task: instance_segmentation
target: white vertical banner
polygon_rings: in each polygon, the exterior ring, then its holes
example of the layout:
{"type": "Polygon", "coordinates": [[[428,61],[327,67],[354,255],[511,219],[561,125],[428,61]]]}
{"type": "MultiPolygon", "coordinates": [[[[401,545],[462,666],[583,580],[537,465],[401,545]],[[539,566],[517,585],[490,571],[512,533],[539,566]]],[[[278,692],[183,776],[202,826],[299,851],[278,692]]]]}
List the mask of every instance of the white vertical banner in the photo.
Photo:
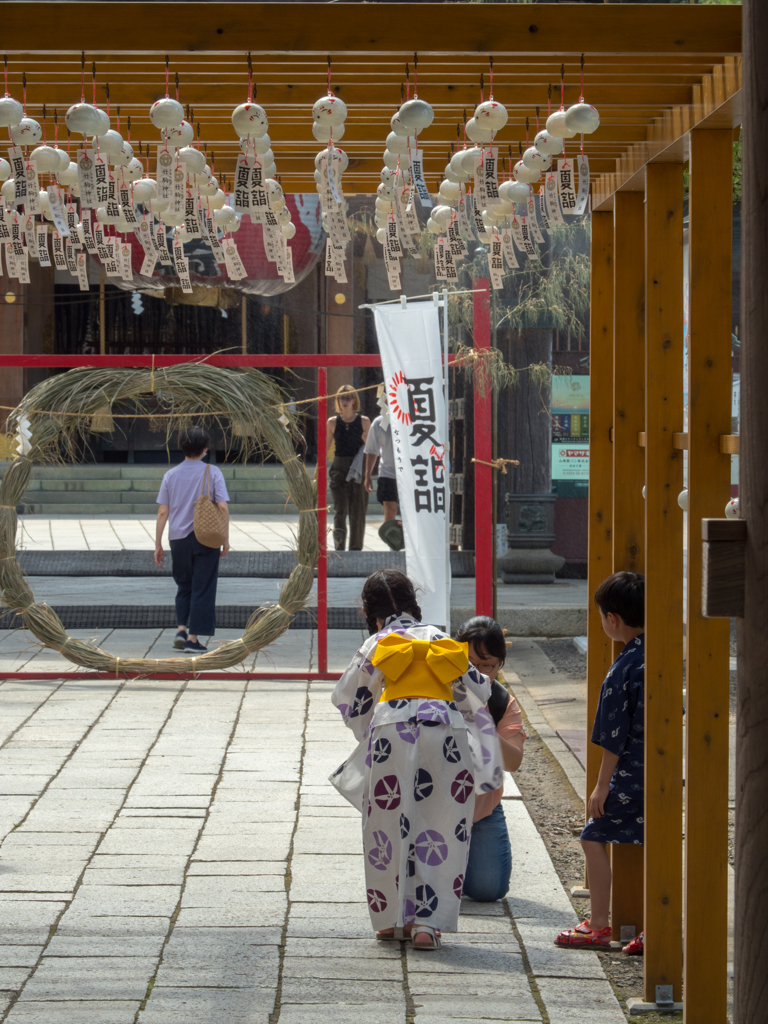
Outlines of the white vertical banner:
{"type": "Polygon", "coordinates": [[[414,302],[404,308],[400,305],[373,306],[373,310],[388,398],[400,507],[403,520],[407,573],[419,591],[419,601],[425,622],[450,629],[450,563],[446,553],[446,531],[449,518],[449,471],[445,432],[447,423],[444,396],[439,307],[431,302],[414,302]]]}

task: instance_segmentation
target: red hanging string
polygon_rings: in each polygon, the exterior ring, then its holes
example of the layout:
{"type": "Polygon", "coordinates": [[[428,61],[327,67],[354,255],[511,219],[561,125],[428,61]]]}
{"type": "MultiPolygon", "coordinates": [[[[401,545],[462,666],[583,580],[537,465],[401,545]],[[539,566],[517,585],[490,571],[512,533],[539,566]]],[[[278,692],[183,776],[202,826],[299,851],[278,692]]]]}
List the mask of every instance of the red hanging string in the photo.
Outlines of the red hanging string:
{"type": "Polygon", "coordinates": [[[582,103],[584,102],[584,53],[581,56],[581,66],[580,89],[580,95],[579,102],[582,103]]]}
{"type": "Polygon", "coordinates": [[[481,72],[480,81],[480,85],[481,103],[484,102],[484,76],[481,72]]]}
{"type": "Polygon", "coordinates": [[[247,56],[248,68],[248,102],[253,103],[253,76],[251,55],[249,52],[247,56]]]}
{"type": "Polygon", "coordinates": [[[331,57],[332,56],[328,55],[327,60],[327,91],[329,96],[333,96],[333,92],[331,86],[331,57]]]}
{"type": "Polygon", "coordinates": [[[536,133],[538,136],[540,129],[540,116],[539,111],[540,109],[537,105],[536,110],[536,133]]]}
{"type": "Polygon", "coordinates": [[[23,85],[23,116],[26,117],[27,115],[27,110],[26,87],[26,75],[23,71],[22,81],[23,85]]]}
{"type": "Polygon", "coordinates": [[[7,55],[4,55],[4,80],[5,96],[8,97],[9,96],[8,87],[8,60],[7,55]]]}
{"type": "Polygon", "coordinates": [[[85,61],[84,50],[81,54],[81,103],[85,103],[84,88],[84,73],[85,61]]]}
{"type": "Polygon", "coordinates": [[[166,98],[170,97],[169,96],[169,58],[167,54],[165,59],[166,71],[166,98]]]}
{"type": "Polygon", "coordinates": [[[548,89],[548,118],[551,114],[551,104],[552,86],[550,82],[548,89]]]}
{"type": "Polygon", "coordinates": [[[96,66],[94,61],[92,64],[92,84],[93,102],[93,106],[97,106],[96,97],[96,66]]]}
{"type": "Polygon", "coordinates": [[[414,99],[418,98],[418,57],[417,53],[414,53],[414,99]]]}
{"type": "Polygon", "coordinates": [[[490,56],[490,75],[489,94],[489,98],[492,102],[493,98],[493,71],[494,61],[493,56],[490,56]]]}
{"type": "Polygon", "coordinates": [[[179,102],[179,76],[177,71],[175,74],[175,85],[176,101],[179,102]]]}

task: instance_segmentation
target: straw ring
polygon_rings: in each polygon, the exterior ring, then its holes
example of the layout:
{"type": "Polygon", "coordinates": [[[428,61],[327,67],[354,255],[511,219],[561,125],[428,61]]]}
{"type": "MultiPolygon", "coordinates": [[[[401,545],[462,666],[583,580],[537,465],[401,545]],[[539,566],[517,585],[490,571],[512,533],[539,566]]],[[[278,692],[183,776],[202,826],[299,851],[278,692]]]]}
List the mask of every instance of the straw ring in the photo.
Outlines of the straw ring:
{"type": "MultiPolygon", "coordinates": [[[[5,502],[0,507],[14,512],[28,485],[30,470],[35,465],[76,460],[81,437],[87,433],[94,410],[109,406],[155,394],[154,360],[150,376],[123,369],[80,368],[52,377],[30,390],[9,418],[12,426],[26,418],[34,427],[35,444],[30,457],[17,455],[0,483],[0,491],[5,502]]],[[[297,460],[296,444],[301,438],[291,419],[287,425],[279,420],[286,403],[276,383],[259,370],[234,371],[201,361],[163,368],[163,386],[157,398],[161,411],[150,415],[167,422],[166,444],[173,428],[193,416],[254,424],[254,435],[237,439],[243,461],[265,449],[284,464],[297,460]]],[[[285,614],[285,621],[254,612],[241,639],[223,644],[205,656],[206,667],[214,670],[229,668],[243,662],[246,657],[277,639],[289,625],[291,614],[284,605],[297,609],[304,606],[313,583],[313,575],[302,570],[316,567],[319,555],[318,532],[302,519],[296,554],[298,564],[281,590],[279,609],[285,614]]],[[[57,614],[45,604],[36,602],[27,582],[20,573],[10,572],[13,582],[2,591],[2,605],[23,616],[24,625],[40,645],[61,652],[72,641],[57,614]]],[[[147,673],[148,661],[135,658],[118,658],[83,640],[69,648],[68,659],[83,668],[110,673],[147,673]]],[[[317,515],[312,483],[303,465],[286,474],[289,497],[302,514],[317,515]]],[[[0,561],[16,559],[11,517],[0,518],[0,561]]],[[[188,674],[177,659],[154,659],[157,672],[188,674]]],[[[192,670],[195,677],[198,671],[197,659],[193,659],[192,670]]]]}

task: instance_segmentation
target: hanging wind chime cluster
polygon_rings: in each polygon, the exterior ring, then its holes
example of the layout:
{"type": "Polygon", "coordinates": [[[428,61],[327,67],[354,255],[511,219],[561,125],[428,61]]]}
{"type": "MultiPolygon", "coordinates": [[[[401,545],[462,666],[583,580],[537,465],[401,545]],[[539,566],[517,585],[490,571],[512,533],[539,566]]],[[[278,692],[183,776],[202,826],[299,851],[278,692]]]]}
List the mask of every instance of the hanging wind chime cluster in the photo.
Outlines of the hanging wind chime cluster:
{"type": "MultiPolygon", "coordinates": [[[[8,127],[12,145],[9,149],[10,162],[0,158],[0,178],[3,182],[0,206],[0,241],[5,242],[6,262],[9,276],[29,284],[29,258],[36,259],[44,266],[51,266],[46,220],[53,224],[53,261],[55,266],[76,275],[82,290],[88,289],[85,250],[97,253],[97,241],[92,233],[86,235],[75,200],[81,197],[79,164],[71,160],[71,143],[68,138],[66,151],[58,147],[58,115],[54,110],[54,145],[47,145],[47,110],[43,106],[43,125],[26,115],[26,76],[23,76],[24,104],[20,104],[7,93],[7,57],[5,63],[5,95],[0,101],[0,126],[8,127]],[[40,188],[47,175],[48,185],[40,188]]],[[[81,102],[70,108],[65,119],[69,136],[74,130],[91,138],[90,163],[99,160],[101,212],[104,222],[120,222],[116,191],[117,177],[121,188],[130,189],[131,182],[141,175],[142,169],[130,143],[130,120],[127,141],[120,134],[119,107],[116,130],[111,127],[108,86],[106,111],[98,107],[95,98],[95,64],[93,68],[94,102],[88,105],[84,98],[85,60],[82,56],[81,102]]],[[[131,279],[130,246],[125,253],[120,244],[100,238],[98,242],[115,275],[131,279]]]]}
{"type": "MultiPolygon", "coordinates": [[[[500,158],[495,136],[508,124],[508,111],[493,96],[493,61],[491,57],[489,99],[484,99],[484,78],[480,83],[480,102],[469,121],[464,115],[463,144],[461,125],[456,129],[461,148],[452,152],[438,191],[438,204],[432,209],[425,228],[436,237],[434,252],[436,276],[439,281],[454,282],[458,280],[456,260],[467,256],[475,237],[490,247],[489,268],[493,288],[502,288],[505,262],[509,270],[519,269],[518,254],[525,260],[539,260],[538,246],[545,243],[544,234],[565,223],[564,213],[579,215],[586,212],[589,194],[589,162],[583,150],[583,135],[593,132],[599,125],[598,110],[584,102],[584,59],[582,55],[580,101],[565,110],[564,99],[564,69],[561,69],[561,106],[556,112],[551,112],[551,94],[546,128],[540,131],[538,107],[535,139],[530,145],[528,121],[526,119],[526,145],[519,144],[519,158],[513,165],[512,147],[508,148],[509,159],[500,158]],[[564,153],[564,139],[582,135],[578,194],[574,189],[574,164],[564,153]],[[555,171],[552,158],[562,153],[555,171]],[[506,161],[507,177],[503,181],[503,166],[506,161]],[[537,194],[532,187],[541,184],[537,194]]],[[[403,163],[383,173],[384,192],[380,186],[376,203],[378,239],[384,246],[385,259],[396,253],[402,254],[403,233],[397,217],[397,207],[388,192],[391,182],[384,174],[398,175],[403,163]]],[[[390,288],[399,289],[399,280],[390,275],[390,288]]],[[[395,151],[397,141],[387,149],[395,151]]]]}
{"type": "Polygon", "coordinates": [[[136,235],[145,253],[139,274],[151,278],[158,261],[174,271],[184,292],[192,292],[188,260],[184,254],[184,241],[201,238],[209,244],[217,263],[225,265],[230,278],[237,280],[247,275],[230,235],[240,227],[240,220],[210,168],[196,136],[189,107],[185,118],[176,75],[176,99],[169,96],[169,63],[166,57],[166,95],[151,106],[148,117],[160,132],[155,179],[149,176],[149,146],[143,165],[130,144],[130,118],[127,122],[127,140],[120,135],[120,107],[117,108],[117,131],[111,127],[109,89],[106,84],[107,110],[100,109],[96,101],[96,65],[92,65],[93,101],[85,101],[85,55],[81,59],[81,99],[64,115],[69,136],[84,136],[71,161],[71,137],[66,152],[58,148],[58,118],[54,112],[55,145],[47,146],[45,108],[43,126],[26,115],[24,107],[7,94],[7,61],[5,98],[0,99],[0,125],[8,127],[13,145],[9,151],[11,162],[0,160],[0,179],[4,180],[0,210],[0,241],[5,241],[8,274],[28,284],[30,257],[49,267],[51,263],[45,219],[52,222],[53,265],[77,277],[81,290],[89,290],[86,253],[97,256],[107,276],[133,282],[131,233],[136,235]],[[50,183],[42,190],[39,178],[48,173],[50,183]],[[173,231],[169,248],[169,228],[173,231]]]}
{"type": "Polygon", "coordinates": [[[391,130],[387,137],[383,157],[384,165],[375,203],[375,221],[377,229],[377,240],[383,245],[386,269],[390,288],[398,291],[401,287],[401,274],[400,261],[406,253],[414,257],[418,255],[418,237],[421,231],[415,207],[416,197],[424,209],[431,210],[433,203],[423,175],[423,151],[418,146],[418,134],[430,126],[434,119],[434,111],[430,104],[418,97],[418,55],[414,54],[414,96],[410,99],[410,68],[406,65],[406,96],[401,92],[401,105],[390,121],[391,130]]]}
{"type": "MultiPolygon", "coordinates": [[[[248,214],[252,223],[262,225],[264,248],[269,261],[275,263],[277,271],[287,284],[295,281],[291,248],[286,244],[296,233],[281,185],[276,178],[277,168],[268,130],[268,117],[263,107],[254,101],[253,73],[251,55],[248,53],[248,100],[236,107],[231,116],[232,124],[239,137],[241,153],[236,164],[234,209],[230,212],[234,220],[248,214]]],[[[230,238],[224,241],[225,256],[238,252],[230,238]]]]}
{"type": "Polygon", "coordinates": [[[327,233],[325,259],[325,274],[340,283],[346,283],[346,250],[351,238],[347,221],[347,206],[342,189],[342,175],[350,163],[346,152],[334,146],[334,139],[339,142],[344,134],[348,109],[343,100],[335,94],[331,86],[331,59],[329,55],[327,93],[316,101],[312,109],[313,122],[312,133],[317,141],[327,145],[316,154],[314,176],[321,205],[323,227],[327,233]]]}

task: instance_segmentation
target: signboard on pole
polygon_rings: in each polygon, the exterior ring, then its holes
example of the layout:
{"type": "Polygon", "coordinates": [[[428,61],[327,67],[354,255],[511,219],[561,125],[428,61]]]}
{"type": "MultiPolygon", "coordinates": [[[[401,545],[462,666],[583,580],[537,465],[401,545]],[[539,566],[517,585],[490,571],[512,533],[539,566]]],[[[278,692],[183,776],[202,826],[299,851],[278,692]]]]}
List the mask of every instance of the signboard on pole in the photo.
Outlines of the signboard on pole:
{"type": "Polygon", "coordinates": [[[444,398],[439,309],[433,302],[414,302],[406,306],[382,305],[373,307],[389,407],[400,507],[403,520],[407,572],[417,589],[424,622],[450,629],[450,602],[449,597],[450,563],[446,553],[446,525],[449,520],[449,469],[446,448],[446,414],[444,398]]]}

